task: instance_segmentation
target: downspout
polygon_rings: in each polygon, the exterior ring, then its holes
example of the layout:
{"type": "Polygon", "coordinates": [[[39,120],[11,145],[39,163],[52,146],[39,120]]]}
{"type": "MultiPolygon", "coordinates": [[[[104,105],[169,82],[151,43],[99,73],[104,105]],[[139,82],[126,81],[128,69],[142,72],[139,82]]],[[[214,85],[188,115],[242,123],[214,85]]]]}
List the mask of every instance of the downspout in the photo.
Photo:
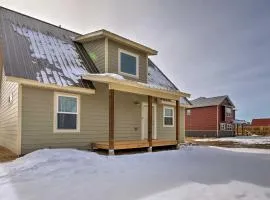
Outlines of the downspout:
{"type": "Polygon", "coordinates": [[[216,136],[218,139],[219,135],[219,105],[217,105],[217,131],[216,136]]]}

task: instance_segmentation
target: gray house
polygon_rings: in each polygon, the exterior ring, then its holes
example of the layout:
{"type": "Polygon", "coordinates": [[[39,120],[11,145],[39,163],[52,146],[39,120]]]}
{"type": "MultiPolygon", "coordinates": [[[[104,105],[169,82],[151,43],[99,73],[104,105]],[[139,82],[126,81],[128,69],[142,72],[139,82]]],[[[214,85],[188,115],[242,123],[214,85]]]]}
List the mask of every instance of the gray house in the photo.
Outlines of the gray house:
{"type": "Polygon", "coordinates": [[[0,68],[0,95],[0,145],[6,147],[19,155],[24,154],[42,148],[72,148],[87,149],[92,148],[105,149],[112,153],[118,149],[141,148],[145,147],[150,151],[157,146],[177,145],[184,141],[185,108],[191,106],[186,98],[189,94],[180,91],[160,70],[149,58],[149,56],[157,55],[157,51],[145,46],[105,30],[101,30],[83,35],[56,26],[4,8],[0,8],[1,63],[0,68]]]}

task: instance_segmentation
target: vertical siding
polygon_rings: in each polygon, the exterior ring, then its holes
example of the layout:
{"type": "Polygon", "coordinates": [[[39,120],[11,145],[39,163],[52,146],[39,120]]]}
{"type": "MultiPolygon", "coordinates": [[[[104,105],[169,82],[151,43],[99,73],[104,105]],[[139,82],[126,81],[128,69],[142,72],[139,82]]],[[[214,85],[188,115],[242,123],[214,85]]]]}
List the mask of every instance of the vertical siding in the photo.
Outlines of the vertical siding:
{"type": "Polygon", "coordinates": [[[113,41],[109,40],[108,41],[108,62],[109,64],[108,69],[110,73],[118,73],[118,50],[119,48],[130,52],[138,55],[139,57],[139,79],[134,78],[127,76],[124,77],[131,80],[140,81],[146,83],[147,81],[147,69],[148,71],[147,62],[147,56],[146,54],[139,51],[130,47],[122,45],[113,41]]]}
{"type": "Polygon", "coordinates": [[[83,44],[83,45],[86,50],[89,56],[90,54],[95,55],[95,58],[91,57],[96,66],[101,73],[104,73],[105,71],[105,39],[100,39],[89,42],[83,44]]]}
{"type": "Polygon", "coordinates": [[[3,74],[2,77],[1,81],[0,108],[0,145],[5,147],[9,149],[15,153],[19,153],[18,140],[19,139],[18,134],[18,84],[16,83],[6,81],[6,78],[3,74]],[[10,103],[9,101],[9,97],[12,93],[13,99],[10,103]]]}
{"type": "MultiPolygon", "coordinates": [[[[174,126],[172,127],[164,127],[163,124],[163,107],[168,105],[157,104],[157,139],[168,139],[175,140],[176,138],[176,124],[174,121],[174,126]]],[[[180,142],[184,142],[185,138],[185,108],[181,107],[180,108],[179,114],[180,126],[180,142]]],[[[174,106],[174,119],[175,121],[176,110],[174,106]]]]}

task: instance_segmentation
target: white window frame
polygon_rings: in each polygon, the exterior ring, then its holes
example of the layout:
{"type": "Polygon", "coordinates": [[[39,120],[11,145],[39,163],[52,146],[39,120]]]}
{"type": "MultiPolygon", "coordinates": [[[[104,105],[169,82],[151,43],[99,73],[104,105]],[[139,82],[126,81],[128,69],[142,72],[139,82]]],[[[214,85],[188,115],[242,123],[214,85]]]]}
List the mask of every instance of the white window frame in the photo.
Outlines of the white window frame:
{"type": "Polygon", "coordinates": [[[191,114],[191,109],[187,109],[186,112],[187,112],[187,116],[190,116],[191,114]]]}
{"type": "Polygon", "coordinates": [[[225,116],[227,117],[231,117],[232,115],[232,108],[228,107],[225,107],[225,116]],[[229,114],[227,111],[227,109],[230,109],[231,111],[229,114]]]}
{"type": "Polygon", "coordinates": [[[55,92],[54,95],[54,124],[53,129],[54,127],[54,133],[75,133],[80,132],[80,95],[79,95],[64,93],[55,92]],[[77,120],[76,129],[58,129],[57,124],[58,117],[57,114],[59,113],[76,114],[77,114],[77,120]],[[58,97],[60,96],[76,98],[77,100],[77,113],[62,112],[58,112],[58,97]]]}
{"type": "Polygon", "coordinates": [[[119,48],[118,51],[118,73],[124,75],[124,76],[128,76],[134,78],[139,79],[139,55],[135,54],[125,50],[119,48]],[[121,53],[123,53],[136,58],[136,75],[134,75],[127,73],[121,71],[121,53]]]}
{"type": "Polygon", "coordinates": [[[220,123],[220,130],[221,130],[225,131],[227,127],[226,124],[227,123],[220,123]]]}
{"type": "Polygon", "coordinates": [[[233,125],[231,124],[227,124],[226,128],[227,128],[228,131],[233,131],[233,125]]]}
{"type": "Polygon", "coordinates": [[[175,116],[174,115],[174,107],[170,106],[163,106],[163,127],[174,127],[175,116]],[[166,125],[165,122],[165,117],[172,117],[172,125],[166,125]],[[165,114],[165,110],[167,109],[171,109],[172,111],[172,116],[166,116],[165,114]]]}

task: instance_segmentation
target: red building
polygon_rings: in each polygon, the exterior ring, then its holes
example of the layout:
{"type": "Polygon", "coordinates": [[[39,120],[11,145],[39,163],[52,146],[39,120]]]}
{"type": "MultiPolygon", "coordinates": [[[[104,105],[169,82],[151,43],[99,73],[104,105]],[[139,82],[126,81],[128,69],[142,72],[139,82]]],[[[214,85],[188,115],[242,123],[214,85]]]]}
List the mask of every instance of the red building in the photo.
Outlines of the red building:
{"type": "Polygon", "coordinates": [[[234,136],[235,134],[234,128],[235,112],[235,107],[234,105],[228,96],[218,96],[216,97],[207,98],[205,97],[201,97],[190,101],[192,104],[192,108],[186,110],[185,118],[186,136],[195,137],[215,137],[234,136]]]}
{"type": "Polygon", "coordinates": [[[262,118],[258,119],[253,119],[251,123],[251,126],[270,126],[270,118],[262,118]]]}

